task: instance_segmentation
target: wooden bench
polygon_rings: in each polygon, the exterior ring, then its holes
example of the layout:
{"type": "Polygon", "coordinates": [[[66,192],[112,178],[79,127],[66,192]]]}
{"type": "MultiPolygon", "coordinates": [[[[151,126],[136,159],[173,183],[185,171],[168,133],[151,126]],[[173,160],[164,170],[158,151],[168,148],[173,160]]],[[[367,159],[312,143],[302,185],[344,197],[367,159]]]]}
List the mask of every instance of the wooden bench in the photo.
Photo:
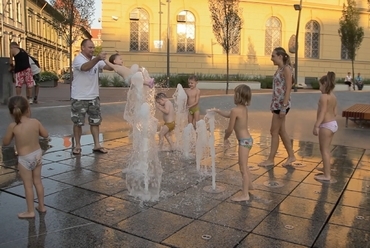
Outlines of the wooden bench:
{"type": "Polygon", "coordinates": [[[342,117],[346,117],[346,128],[348,125],[348,119],[351,119],[355,121],[353,122],[360,121],[370,121],[370,104],[356,104],[348,108],[342,112],[342,117]]]}

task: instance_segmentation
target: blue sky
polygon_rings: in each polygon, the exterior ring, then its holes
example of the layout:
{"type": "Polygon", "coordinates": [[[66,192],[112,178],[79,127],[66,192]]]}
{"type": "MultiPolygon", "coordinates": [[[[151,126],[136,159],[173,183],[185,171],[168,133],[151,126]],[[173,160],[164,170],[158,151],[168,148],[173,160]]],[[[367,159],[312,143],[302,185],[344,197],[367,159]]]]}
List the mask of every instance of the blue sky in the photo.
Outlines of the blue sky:
{"type": "Polygon", "coordinates": [[[101,21],[99,24],[98,20],[100,17],[101,19],[102,14],[102,5],[101,0],[95,0],[95,12],[94,19],[92,23],[92,28],[101,28],[101,21]]]}

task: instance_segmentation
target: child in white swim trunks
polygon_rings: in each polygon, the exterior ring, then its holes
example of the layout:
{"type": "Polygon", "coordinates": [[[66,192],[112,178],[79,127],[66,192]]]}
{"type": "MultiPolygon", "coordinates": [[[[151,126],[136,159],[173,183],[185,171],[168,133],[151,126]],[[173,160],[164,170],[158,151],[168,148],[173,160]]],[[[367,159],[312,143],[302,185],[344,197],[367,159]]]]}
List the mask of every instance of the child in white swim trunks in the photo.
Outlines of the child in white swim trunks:
{"type": "Polygon", "coordinates": [[[242,193],[231,198],[232,201],[247,201],[250,199],[249,192],[250,189],[253,189],[252,182],[251,174],[248,167],[248,161],[249,153],[253,145],[253,140],[249,133],[248,126],[248,110],[247,106],[250,104],[252,94],[250,87],[244,84],[241,84],[236,87],[234,91],[234,102],[236,106],[230,111],[222,111],[218,109],[213,109],[210,111],[214,111],[222,116],[230,119],[228,127],[225,131],[224,141],[225,143],[225,148],[229,147],[230,143],[228,139],[234,130],[237,138],[239,146],[238,153],[239,158],[238,161],[240,167],[240,171],[242,175],[242,193]]]}
{"type": "Polygon", "coordinates": [[[114,54],[110,56],[109,60],[105,60],[105,63],[112,68],[117,73],[121,76],[130,84],[130,79],[133,74],[139,71],[142,72],[143,77],[144,79],[144,83],[142,83],[150,88],[154,88],[154,78],[151,78],[148,73],[146,69],[142,68],[138,68],[140,67],[138,65],[134,65],[130,68],[126,67],[123,65],[123,61],[120,55],[118,54],[114,54]]]}
{"type": "Polygon", "coordinates": [[[34,195],[33,186],[35,186],[38,200],[38,205],[35,209],[42,213],[46,213],[46,209],[44,205],[44,190],[41,178],[42,156],[42,151],[39,142],[39,136],[46,138],[49,136],[47,131],[38,120],[30,118],[30,107],[27,99],[21,96],[15,96],[11,98],[10,97],[8,105],[9,111],[14,120],[8,127],[5,135],[3,139],[3,146],[9,145],[14,137],[19,157],[18,158],[18,169],[24,185],[27,207],[27,212],[17,214],[19,218],[35,218],[34,195]]]}
{"type": "Polygon", "coordinates": [[[336,120],[337,102],[336,97],[332,92],[335,86],[335,72],[329,72],[319,80],[320,86],[320,90],[322,93],[319,100],[317,114],[317,119],[313,129],[313,133],[315,136],[319,136],[320,151],[322,156],[323,164],[323,172],[315,176],[315,179],[318,180],[330,181],[331,177],[330,172],[330,147],[334,133],[338,130],[338,126],[336,120]]]}

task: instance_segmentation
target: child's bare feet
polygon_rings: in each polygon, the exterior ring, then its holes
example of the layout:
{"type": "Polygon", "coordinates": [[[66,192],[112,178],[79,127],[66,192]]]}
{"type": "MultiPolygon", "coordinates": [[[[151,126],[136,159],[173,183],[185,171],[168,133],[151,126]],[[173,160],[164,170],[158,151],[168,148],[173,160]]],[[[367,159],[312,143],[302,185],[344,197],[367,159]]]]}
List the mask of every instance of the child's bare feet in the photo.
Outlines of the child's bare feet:
{"type": "Polygon", "coordinates": [[[240,194],[240,195],[235,196],[231,198],[231,201],[239,202],[244,201],[249,201],[250,199],[250,198],[249,194],[245,195],[244,194],[240,194]]]}
{"type": "Polygon", "coordinates": [[[317,167],[316,170],[323,172],[324,170],[324,168],[322,167],[317,167]]]}
{"type": "Polygon", "coordinates": [[[296,158],[294,157],[289,157],[285,163],[284,162],[283,167],[290,165],[292,165],[292,163],[296,161],[296,158]]]}
{"type": "Polygon", "coordinates": [[[265,160],[267,161],[264,161],[258,164],[258,166],[264,167],[273,166],[274,166],[274,161],[270,160],[265,160]]]}
{"type": "Polygon", "coordinates": [[[331,177],[329,176],[327,177],[323,174],[319,174],[314,177],[316,180],[323,181],[330,181],[331,179],[331,177]]]}
{"type": "Polygon", "coordinates": [[[46,211],[47,211],[45,207],[42,207],[38,206],[34,208],[36,209],[36,210],[41,213],[46,213],[46,211]]]}
{"type": "Polygon", "coordinates": [[[22,212],[24,213],[19,213],[18,216],[18,218],[23,219],[28,219],[33,218],[35,217],[35,213],[33,212],[22,212]]]}

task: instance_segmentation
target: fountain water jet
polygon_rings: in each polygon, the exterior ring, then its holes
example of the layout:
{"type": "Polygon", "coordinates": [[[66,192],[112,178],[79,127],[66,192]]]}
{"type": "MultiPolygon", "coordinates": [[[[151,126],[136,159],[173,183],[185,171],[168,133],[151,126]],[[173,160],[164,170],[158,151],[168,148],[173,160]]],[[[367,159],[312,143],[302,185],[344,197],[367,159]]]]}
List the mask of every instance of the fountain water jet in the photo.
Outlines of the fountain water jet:
{"type": "Polygon", "coordinates": [[[203,159],[205,154],[211,157],[212,181],[212,186],[206,186],[202,189],[209,193],[220,193],[226,190],[224,187],[216,185],[216,157],[215,138],[214,134],[215,130],[215,117],[216,113],[207,109],[207,113],[203,120],[197,121],[197,133],[198,135],[196,144],[196,152],[197,170],[200,171],[200,160],[203,159]],[[207,131],[207,125],[209,129],[207,131]],[[205,152],[206,149],[206,154],[205,152]]]}
{"type": "Polygon", "coordinates": [[[154,116],[155,111],[154,104],[154,96],[155,92],[147,87],[143,87],[144,78],[142,72],[136,72],[131,78],[131,83],[130,88],[127,94],[127,102],[125,107],[124,118],[126,121],[130,123],[133,129],[132,134],[133,150],[129,159],[128,167],[123,170],[126,175],[126,184],[130,195],[138,198],[143,201],[157,201],[159,198],[162,175],[163,171],[158,156],[158,149],[155,137],[157,130],[158,121],[154,116]]]}
{"type": "Polygon", "coordinates": [[[205,121],[201,119],[201,120],[197,121],[196,124],[196,135],[197,133],[195,150],[196,158],[196,167],[197,171],[203,173],[201,174],[206,174],[207,172],[207,168],[201,168],[201,160],[205,159],[209,157],[209,148],[208,133],[206,123],[205,121]]]}
{"type": "MultiPolygon", "coordinates": [[[[178,84],[175,93],[173,94],[175,115],[176,115],[175,120],[176,125],[174,131],[175,136],[176,140],[175,141],[176,150],[182,151],[181,147],[183,146],[183,138],[182,140],[184,130],[187,125],[188,121],[187,100],[187,96],[185,91],[181,85],[182,84],[178,84]]],[[[190,154],[186,154],[187,156],[190,154]]]]}
{"type": "Polygon", "coordinates": [[[182,145],[180,150],[182,151],[183,158],[186,159],[193,159],[194,157],[193,152],[194,154],[194,147],[196,140],[196,133],[192,124],[190,122],[185,128],[182,133],[182,145]]]}

